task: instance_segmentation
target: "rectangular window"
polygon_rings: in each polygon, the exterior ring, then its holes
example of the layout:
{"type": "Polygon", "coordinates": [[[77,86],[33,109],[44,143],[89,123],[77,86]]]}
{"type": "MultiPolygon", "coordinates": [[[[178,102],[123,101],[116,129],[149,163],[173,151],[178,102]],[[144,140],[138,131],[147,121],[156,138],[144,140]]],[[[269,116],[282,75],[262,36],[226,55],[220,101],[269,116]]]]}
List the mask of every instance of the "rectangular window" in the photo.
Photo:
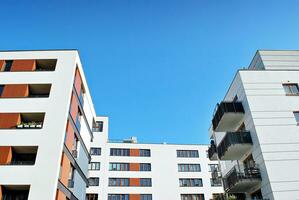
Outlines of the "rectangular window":
{"type": "Polygon", "coordinates": [[[200,164],[178,164],[178,171],[181,172],[200,172],[201,170],[200,164]]]}
{"type": "Polygon", "coordinates": [[[140,171],[151,171],[151,164],[149,163],[140,163],[140,171]]]}
{"type": "Polygon", "coordinates": [[[127,194],[108,194],[108,200],[129,200],[129,195],[127,194]]]}
{"type": "Polygon", "coordinates": [[[181,200],[204,200],[204,194],[181,194],[181,200]]]}
{"type": "Polygon", "coordinates": [[[13,61],[11,60],[6,60],[5,63],[4,71],[10,71],[11,69],[11,68],[13,61]]]}
{"type": "Polygon", "coordinates": [[[4,85],[0,85],[0,97],[1,97],[4,87],[4,85]]]}
{"type": "Polygon", "coordinates": [[[283,84],[283,87],[285,91],[286,95],[299,95],[299,93],[298,84],[292,83],[286,83],[288,84],[283,84]]]}
{"type": "Polygon", "coordinates": [[[91,177],[88,179],[89,185],[90,186],[99,186],[99,178],[95,177],[91,177]]]}
{"type": "Polygon", "coordinates": [[[109,178],[109,186],[113,186],[124,187],[130,186],[129,182],[129,178],[109,178]]]}
{"type": "Polygon", "coordinates": [[[221,187],[222,186],[222,182],[220,178],[211,178],[210,180],[212,188],[213,187],[221,187]]]}
{"type": "Polygon", "coordinates": [[[90,150],[90,154],[93,155],[101,155],[101,148],[91,148],[90,150]]]}
{"type": "Polygon", "coordinates": [[[151,187],[152,185],[151,178],[141,178],[140,181],[140,186],[143,187],[151,187]]]}
{"type": "Polygon", "coordinates": [[[152,194],[141,194],[140,196],[140,200],[152,200],[152,194]]]}
{"type": "Polygon", "coordinates": [[[111,148],[110,151],[110,156],[130,156],[130,149],[113,148],[111,148]]]}
{"type": "Polygon", "coordinates": [[[140,149],[139,152],[139,156],[144,157],[150,157],[151,155],[150,150],[148,149],[140,149]]]}
{"type": "Polygon", "coordinates": [[[109,170],[112,171],[127,171],[131,170],[129,168],[129,163],[109,163],[109,170]]]}
{"type": "Polygon", "coordinates": [[[180,180],[179,178],[180,187],[201,187],[203,186],[202,181],[202,179],[198,178],[181,178],[180,180]]]}
{"type": "Polygon", "coordinates": [[[103,132],[103,121],[96,121],[93,125],[93,132],[103,132]]]}
{"type": "Polygon", "coordinates": [[[199,157],[199,155],[198,150],[177,150],[177,157],[199,157]]]}
{"type": "Polygon", "coordinates": [[[98,194],[86,194],[86,200],[98,200],[98,194]]]}
{"type": "Polygon", "coordinates": [[[89,165],[89,170],[100,170],[100,162],[91,162],[89,165]]]}
{"type": "Polygon", "coordinates": [[[295,117],[295,119],[298,125],[299,125],[299,111],[295,111],[297,112],[293,112],[295,117]]]}
{"type": "Polygon", "coordinates": [[[209,172],[219,171],[218,170],[218,164],[209,164],[209,172]]]}

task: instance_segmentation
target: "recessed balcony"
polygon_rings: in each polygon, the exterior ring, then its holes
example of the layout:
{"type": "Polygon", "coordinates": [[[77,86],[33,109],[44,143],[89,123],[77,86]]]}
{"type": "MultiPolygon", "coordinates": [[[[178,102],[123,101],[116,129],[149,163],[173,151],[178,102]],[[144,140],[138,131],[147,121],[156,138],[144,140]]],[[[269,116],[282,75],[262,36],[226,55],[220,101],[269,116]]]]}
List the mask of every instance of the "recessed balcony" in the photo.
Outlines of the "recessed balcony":
{"type": "Polygon", "coordinates": [[[0,155],[1,153],[0,160],[0,165],[34,165],[35,163],[37,153],[37,149],[39,149],[35,146],[0,146],[0,155]]]}
{"type": "Polygon", "coordinates": [[[243,106],[241,102],[237,102],[233,101],[235,102],[222,102],[218,105],[217,106],[216,111],[214,115],[212,120],[213,130],[217,132],[222,132],[231,131],[235,130],[242,120],[245,112],[243,106]]]}
{"type": "Polygon", "coordinates": [[[208,155],[210,160],[216,160],[218,159],[217,152],[217,148],[213,140],[212,140],[210,145],[208,149],[208,155]]]}
{"type": "Polygon", "coordinates": [[[220,160],[239,160],[252,148],[253,142],[252,144],[252,139],[249,131],[242,131],[240,132],[227,132],[223,139],[220,143],[217,148],[218,156],[220,160]]]}
{"type": "Polygon", "coordinates": [[[0,196],[2,193],[2,200],[27,200],[28,198],[30,187],[29,185],[0,185],[0,196]]]}
{"type": "Polygon", "coordinates": [[[224,187],[225,191],[229,193],[245,193],[250,191],[261,183],[261,176],[260,171],[257,165],[248,166],[240,165],[236,165],[227,173],[223,179],[224,187]]]}
{"type": "Polygon", "coordinates": [[[41,129],[43,126],[43,124],[45,113],[0,113],[0,129],[41,129]]]}

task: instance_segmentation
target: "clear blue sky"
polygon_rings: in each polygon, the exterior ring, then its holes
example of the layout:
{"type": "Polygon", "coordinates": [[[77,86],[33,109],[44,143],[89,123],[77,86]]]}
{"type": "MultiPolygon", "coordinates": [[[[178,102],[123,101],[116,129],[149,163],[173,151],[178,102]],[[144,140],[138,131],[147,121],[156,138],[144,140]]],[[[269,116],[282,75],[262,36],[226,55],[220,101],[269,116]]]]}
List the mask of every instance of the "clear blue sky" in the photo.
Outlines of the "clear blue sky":
{"type": "Polygon", "coordinates": [[[1,1],[0,23],[1,21],[0,50],[31,49],[65,49],[70,48],[79,49],[82,61],[98,115],[105,115],[110,117],[110,138],[126,138],[130,136],[138,136],[139,140],[145,142],[160,142],[165,141],[175,143],[208,143],[207,130],[209,126],[215,104],[222,99],[237,69],[248,65],[257,49],[299,49],[299,1],[270,1],[257,0],[247,1],[233,0],[229,1],[195,0],[113,0],[79,1],[74,0],[64,1],[11,1],[1,1]]]}

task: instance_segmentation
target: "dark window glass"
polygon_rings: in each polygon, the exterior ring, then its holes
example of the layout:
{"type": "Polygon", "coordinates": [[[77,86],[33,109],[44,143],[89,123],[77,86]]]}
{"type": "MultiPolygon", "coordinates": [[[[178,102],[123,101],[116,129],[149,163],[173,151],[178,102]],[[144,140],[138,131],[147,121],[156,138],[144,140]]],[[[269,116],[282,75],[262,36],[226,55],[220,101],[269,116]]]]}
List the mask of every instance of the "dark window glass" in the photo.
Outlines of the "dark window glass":
{"type": "Polygon", "coordinates": [[[129,171],[129,163],[110,163],[109,166],[109,170],[112,171],[129,171]]]}
{"type": "Polygon", "coordinates": [[[181,194],[181,200],[204,200],[204,194],[181,194]]]}
{"type": "Polygon", "coordinates": [[[299,123],[299,112],[295,111],[297,112],[293,112],[295,117],[295,119],[298,125],[299,123]]]}
{"type": "Polygon", "coordinates": [[[198,150],[177,150],[177,157],[199,157],[199,155],[198,150]]]}
{"type": "Polygon", "coordinates": [[[200,172],[201,170],[200,164],[178,164],[178,171],[181,172],[200,172]]]}
{"type": "Polygon", "coordinates": [[[150,150],[148,149],[140,149],[139,152],[139,156],[144,157],[150,157],[151,155],[150,150]]]}
{"type": "Polygon", "coordinates": [[[287,95],[299,95],[299,93],[298,84],[293,84],[289,83],[291,84],[283,84],[283,87],[287,95]]]}
{"type": "Polygon", "coordinates": [[[90,186],[99,186],[99,179],[100,178],[92,177],[88,179],[89,185],[90,186]]]}
{"type": "Polygon", "coordinates": [[[202,181],[202,179],[198,178],[181,178],[183,179],[179,179],[180,187],[201,187],[203,186],[202,181]]]}
{"type": "Polygon", "coordinates": [[[140,196],[140,200],[152,200],[152,194],[141,194],[140,196]]]}
{"type": "Polygon", "coordinates": [[[90,150],[90,154],[93,155],[101,155],[101,148],[91,148],[90,150]]]}
{"type": "Polygon", "coordinates": [[[0,85],[0,95],[1,97],[4,87],[4,85],[0,85]]]}
{"type": "Polygon", "coordinates": [[[100,170],[100,162],[91,162],[89,166],[89,170],[100,170]]]}
{"type": "Polygon", "coordinates": [[[13,61],[11,60],[6,60],[5,63],[4,71],[10,71],[11,69],[11,68],[13,61]]]}
{"type": "Polygon", "coordinates": [[[98,200],[98,194],[86,194],[86,199],[89,200],[98,200]]]}
{"type": "Polygon", "coordinates": [[[103,121],[96,121],[93,126],[93,132],[103,132],[103,121]]]}
{"type": "Polygon", "coordinates": [[[222,186],[222,182],[220,178],[211,178],[210,180],[212,188],[213,187],[218,187],[222,186]]]}
{"type": "Polygon", "coordinates": [[[149,163],[140,163],[140,171],[151,171],[151,164],[149,163]]]}
{"type": "Polygon", "coordinates": [[[113,148],[111,148],[110,151],[110,156],[130,156],[130,149],[113,148]]]}
{"type": "Polygon", "coordinates": [[[129,186],[129,178],[109,178],[109,186],[115,186],[124,187],[129,186]]]}
{"type": "Polygon", "coordinates": [[[127,194],[108,194],[108,200],[129,200],[129,195],[127,194]]]}
{"type": "Polygon", "coordinates": [[[141,178],[140,181],[140,186],[145,187],[151,187],[152,185],[151,178],[141,178]]]}
{"type": "Polygon", "coordinates": [[[209,164],[209,171],[211,172],[218,171],[218,164],[209,164]]]}

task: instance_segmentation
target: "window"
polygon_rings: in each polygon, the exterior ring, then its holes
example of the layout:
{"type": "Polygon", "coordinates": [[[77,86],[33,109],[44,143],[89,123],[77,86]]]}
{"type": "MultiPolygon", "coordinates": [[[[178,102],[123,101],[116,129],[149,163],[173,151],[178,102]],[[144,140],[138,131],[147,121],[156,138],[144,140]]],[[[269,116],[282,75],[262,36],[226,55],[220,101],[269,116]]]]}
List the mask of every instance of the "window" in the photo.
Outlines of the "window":
{"type": "Polygon", "coordinates": [[[108,200],[129,200],[129,195],[127,194],[108,194],[108,200]]]}
{"type": "Polygon", "coordinates": [[[91,162],[89,166],[89,170],[100,170],[100,162],[91,162]]]}
{"type": "Polygon", "coordinates": [[[0,85],[0,97],[1,97],[4,87],[4,85],[0,85]]]}
{"type": "Polygon", "coordinates": [[[286,93],[286,95],[299,95],[299,93],[298,84],[290,83],[286,84],[283,84],[283,87],[286,93]]]}
{"type": "Polygon", "coordinates": [[[89,185],[90,186],[99,186],[99,179],[100,178],[92,177],[88,179],[89,185]]]}
{"type": "Polygon", "coordinates": [[[129,186],[129,178],[109,178],[109,186],[129,186]]]}
{"type": "Polygon", "coordinates": [[[129,171],[129,163],[109,163],[109,170],[112,171],[129,171]]]}
{"type": "Polygon", "coordinates": [[[198,150],[177,150],[177,157],[199,157],[199,155],[198,150]]]}
{"type": "Polygon", "coordinates": [[[103,132],[103,121],[96,121],[93,126],[93,132],[103,132]]]}
{"type": "Polygon", "coordinates": [[[178,171],[181,172],[200,172],[201,170],[200,164],[178,164],[178,171]]]}
{"type": "Polygon", "coordinates": [[[144,157],[150,157],[151,156],[150,151],[149,149],[140,149],[139,152],[139,156],[144,157]]]}
{"type": "Polygon", "coordinates": [[[209,172],[219,171],[218,170],[218,164],[209,164],[209,172]]]}
{"type": "Polygon", "coordinates": [[[299,124],[299,111],[295,111],[297,112],[293,112],[296,120],[297,124],[299,124]]]}
{"type": "Polygon", "coordinates": [[[90,150],[90,154],[93,155],[101,155],[101,148],[91,148],[90,150]]]}
{"type": "Polygon", "coordinates": [[[86,200],[98,200],[98,194],[86,194],[86,200]]]}
{"type": "Polygon", "coordinates": [[[210,180],[212,188],[213,187],[218,187],[222,186],[222,182],[220,178],[211,178],[210,180]]]}
{"type": "Polygon", "coordinates": [[[198,178],[181,178],[183,179],[179,179],[180,187],[201,187],[203,186],[202,181],[202,179],[198,178]]]}
{"type": "Polygon", "coordinates": [[[151,187],[152,185],[151,178],[141,178],[140,181],[140,186],[145,187],[151,187]]]}
{"type": "Polygon", "coordinates": [[[130,149],[113,148],[111,148],[110,151],[110,156],[130,156],[130,149]]]}
{"type": "Polygon", "coordinates": [[[204,200],[204,194],[181,194],[181,200],[204,200]]]}
{"type": "Polygon", "coordinates": [[[140,200],[152,200],[152,195],[150,194],[141,194],[140,196],[140,200]]]}
{"type": "Polygon", "coordinates": [[[6,60],[5,63],[4,71],[10,71],[11,69],[11,68],[13,61],[11,60],[6,60]]]}
{"type": "Polygon", "coordinates": [[[138,170],[143,171],[151,171],[151,164],[149,163],[140,163],[140,169],[138,170]]]}

